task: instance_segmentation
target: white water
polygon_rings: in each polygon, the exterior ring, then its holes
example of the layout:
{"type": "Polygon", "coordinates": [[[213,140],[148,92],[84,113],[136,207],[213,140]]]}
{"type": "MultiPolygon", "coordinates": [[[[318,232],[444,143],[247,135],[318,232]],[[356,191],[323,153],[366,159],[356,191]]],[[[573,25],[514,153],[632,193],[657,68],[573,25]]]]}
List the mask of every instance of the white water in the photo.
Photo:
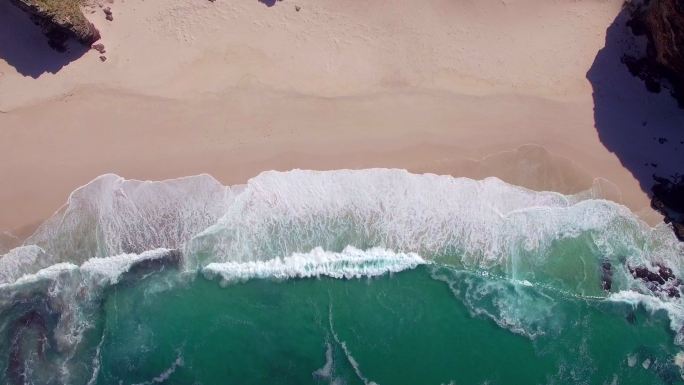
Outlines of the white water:
{"type": "Polygon", "coordinates": [[[544,259],[555,241],[584,236],[600,254],[610,257],[624,256],[639,261],[656,258],[668,261],[675,270],[679,270],[684,250],[668,228],[651,229],[622,205],[599,199],[586,199],[549,192],[536,192],[507,184],[493,177],[480,181],[427,174],[417,175],[401,170],[374,169],[358,171],[344,170],[326,172],[295,170],[287,173],[265,172],[250,181],[217,223],[193,238],[186,248],[188,268],[193,269],[214,262],[250,261],[305,252],[317,247],[338,252],[348,245],[363,249],[381,247],[401,252],[415,252],[426,258],[444,255],[459,255],[463,264],[485,268],[508,264],[510,255],[523,255],[531,259],[544,259]]]}
{"type": "Polygon", "coordinates": [[[319,247],[308,253],[296,253],[283,259],[278,257],[264,261],[233,262],[211,263],[202,269],[203,274],[208,278],[220,277],[223,283],[243,282],[252,279],[259,279],[270,278],[282,280],[297,278],[308,278],[325,276],[341,279],[347,279],[378,276],[388,273],[394,273],[414,268],[427,262],[416,253],[397,253],[381,248],[373,248],[365,251],[349,246],[339,253],[328,252],[319,247]]]}
{"type": "Polygon", "coordinates": [[[314,371],[312,374],[315,378],[320,378],[330,380],[332,379],[334,366],[333,347],[329,342],[326,342],[325,361],[324,366],[314,371]]]}
{"type": "MultiPolygon", "coordinates": [[[[68,262],[57,263],[41,269],[34,273],[30,273],[24,274],[15,279],[5,282],[0,283],[0,289],[7,289],[12,288],[17,289],[25,285],[49,281],[56,281],[62,274],[76,271],[83,276],[84,284],[86,279],[95,282],[100,285],[108,286],[117,283],[123,273],[129,271],[132,266],[143,261],[147,261],[161,259],[167,256],[170,250],[164,249],[156,249],[137,254],[122,254],[104,258],[92,258],[83,263],[80,267],[72,263],[68,262]]],[[[4,261],[4,256],[0,261],[4,261]]],[[[36,246],[29,246],[32,248],[36,246]]]]}
{"type": "Polygon", "coordinates": [[[81,265],[80,269],[82,273],[86,273],[92,277],[99,276],[103,278],[109,286],[115,284],[119,281],[122,274],[129,271],[131,267],[140,262],[157,260],[165,258],[171,251],[166,249],[156,249],[137,254],[122,254],[111,257],[103,258],[92,258],[81,265]]]}
{"type": "Polygon", "coordinates": [[[145,182],[125,179],[112,174],[105,174],[73,192],[64,207],[43,224],[25,243],[39,245],[58,262],[66,261],[79,263],[93,257],[106,257],[124,253],[137,253],[161,247],[172,249],[181,247],[183,243],[216,221],[227,209],[232,199],[232,192],[209,175],[202,175],[159,182],[145,182]]]}
{"type": "Polygon", "coordinates": [[[476,273],[457,270],[435,266],[431,274],[432,278],[446,283],[452,292],[468,309],[472,316],[488,318],[495,322],[498,326],[529,338],[534,339],[547,333],[557,331],[558,326],[554,324],[555,318],[555,301],[536,288],[530,286],[529,282],[512,280],[499,277],[493,277],[485,272],[476,273]]]}
{"type": "Polygon", "coordinates": [[[684,247],[666,226],[651,228],[622,205],[599,199],[589,199],[589,193],[569,196],[551,192],[536,192],[508,184],[493,177],[481,181],[428,174],[411,174],[403,170],[372,169],[364,170],[265,172],[250,180],[246,186],[226,187],[207,175],[157,182],[130,181],[111,174],[104,175],[73,192],[65,206],[41,226],[25,243],[28,247],[14,249],[0,259],[0,282],[9,282],[55,263],[66,262],[80,264],[90,259],[161,248],[185,250],[187,269],[196,270],[212,263],[261,261],[310,251],[318,247],[338,253],[349,245],[363,250],[378,247],[405,253],[414,252],[428,259],[446,255],[457,256],[463,265],[486,268],[511,265],[511,256],[543,261],[558,240],[583,238],[597,254],[612,260],[622,256],[636,263],[647,261],[665,263],[681,275],[684,247]]]}
{"type": "Polygon", "coordinates": [[[33,245],[14,248],[0,258],[0,284],[8,284],[14,282],[23,276],[34,273],[41,269],[48,267],[54,263],[53,257],[44,252],[43,248],[33,245]]]}

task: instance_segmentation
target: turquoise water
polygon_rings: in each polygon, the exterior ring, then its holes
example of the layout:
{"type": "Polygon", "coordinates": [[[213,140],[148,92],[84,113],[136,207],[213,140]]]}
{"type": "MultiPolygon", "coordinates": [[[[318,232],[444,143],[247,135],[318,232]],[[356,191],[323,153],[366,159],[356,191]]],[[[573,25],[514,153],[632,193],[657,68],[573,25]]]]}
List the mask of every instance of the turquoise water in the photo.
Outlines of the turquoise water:
{"type": "Polygon", "coordinates": [[[684,251],[666,227],[651,229],[622,206],[592,197],[533,192],[495,180],[475,181],[446,177],[414,175],[395,170],[362,171],[269,173],[255,178],[248,185],[226,188],[207,176],[156,183],[143,183],[104,176],[72,194],[68,205],[23,245],[0,258],[0,383],[15,384],[476,384],[682,384],[684,311],[679,282],[684,251]]]}
{"type": "MultiPolygon", "coordinates": [[[[653,317],[630,306],[603,303],[593,300],[566,298],[556,293],[531,287],[516,287],[539,295],[553,304],[545,334],[531,339],[502,328],[486,316],[476,316],[454,295],[446,283],[432,277],[436,273],[457,281],[465,274],[479,285],[481,277],[444,268],[422,267],[415,270],[372,279],[336,280],[327,278],[285,281],[253,281],[225,288],[203,279],[169,287],[160,276],[115,289],[104,302],[104,340],[101,353],[102,367],[97,384],[147,383],[173,368],[165,384],[320,384],[335,383],[358,384],[374,382],[380,384],[510,384],[587,383],[654,384],[681,381],[671,358],[676,351],[665,317],[653,317]],[[634,368],[628,365],[630,355],[638,361],[634,368]],[[650,369],[643,369],[642,362],[652,360],[650,369]]],[[[482,298],[483,304],[492,299],[482,298]]]]}
{"type": "MultiPolygon", "coordinates": [[[[503,292],[521,290],[538,297],[538,306],[550,306],[548,318],[535,318],[540,334],[533,339],[502,327],[487,316],[478,315],[455,296],[445,279],[457,285],[465,280],[472,280],[473,288],[490,283],[478,275],[442,267],[424,266],[411,271],[369,279],[339,280],[327,278],[282,281],[258,280],[223,288],[215,282],[200,278],[187,282],[176,282],[171,273],[159,274],[140,281],[127,282],[111,290],[103,304],[101,367],[96,384],[117,384],[154,383],[156,378],[167,384],[361,384],[374,382],[380,384],[566,384],[665,384],[682,382],[672,358],[677,351],[666,315],[653,315],[632,306],[564,296],[558,292],[501,281],[503,292]],[[647,370],[642,364],[647,360],[652,362],[647,370]]],[[[496,296],[483,296],[476,305],[486,309],[496,296]]],[[[532,301],[524,311],[535,312],[532,301]]]]}

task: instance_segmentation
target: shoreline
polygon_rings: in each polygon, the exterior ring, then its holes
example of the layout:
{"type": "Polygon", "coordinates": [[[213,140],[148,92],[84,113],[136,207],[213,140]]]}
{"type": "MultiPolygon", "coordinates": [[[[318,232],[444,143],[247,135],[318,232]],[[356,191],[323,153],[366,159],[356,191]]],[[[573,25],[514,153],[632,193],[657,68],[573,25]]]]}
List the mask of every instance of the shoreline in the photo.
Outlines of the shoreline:
{"type": "Polygon", "coordinates": [[[75,93],[66,98],[13,111],[0,118],[13,128],[1,132],[0,152],[20,162],[0,165],[0,174],[15,181],[13,188],[0,191],[0,201],[8,203],[0,218],[0,226],[21,237],[61,206],[70,192],[101,174],[112,172],[131,179],[156,180],[208,173],[225,185],[241,184],[265,170],[365,168],[379,167],[402,168],[418,173],[428,172],[481,179],[490,175],[526,188],[572,194],[591,188],[596,179],[607,179],[610,199],[624,204],[652,226],[663,218],[650,208],[650,199],[639,188],[637,182],[612,154],[602,149],[599,141],[567,128],[590,126],[581,115],[573,117],[571,112],[584,105],[513,96],[470,97],[440,93],[408,91],[340,99],[308,97],[294,98],[286,94],[242,89],[231,95],[192,102],[169,99],[159,99],[99,90],[75,93]],[[537,124],[530,124],[529,114],[523,109],[531,106],[537,111],[537,124]],[[101,119],[113,105],[128,111],[101,119]],[[204,117],[202,127],[188,129],[199,115],[204,117]],[[66,122],[58,133],[52,130],[53,121],[66,122]],[[488,115],[483,109],[497,109],[497,116],[488,115]],[[270,108],[252,116],[262,105],[270,108]],[[93,131],[90,122],[96,122],[99,128],[93,131]],[[510,130],[518,135],[502,135],[510,130]],[[27,123],[33,130],[21,129],[27,123]]]}

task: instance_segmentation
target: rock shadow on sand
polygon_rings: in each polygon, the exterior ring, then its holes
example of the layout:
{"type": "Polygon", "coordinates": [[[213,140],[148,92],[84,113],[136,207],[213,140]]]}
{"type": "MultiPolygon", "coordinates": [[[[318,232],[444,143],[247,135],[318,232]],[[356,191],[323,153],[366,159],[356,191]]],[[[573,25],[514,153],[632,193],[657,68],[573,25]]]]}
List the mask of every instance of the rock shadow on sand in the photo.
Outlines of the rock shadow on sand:
{"type": "Polygon", "coordinates": [[[684,174],[684,110],[678,107],[677,102],[666,89],[656,93],[648,90],[643,80],[632,75],[625,62],[629,58],[645,54],[646,38],[635,36],[628,25],[630,14],[629,9],[623,9],[607,30],[605,46],[598,53],[586,76],[593,88],[595,126],[601,141],[608,150],[614,153],[639,182],[642,190],[652,196],[656,178],[672,178],[676,175],[684,174]]]}
{"type": "Polygon", "coordinates": [[[38,78],[45,73],[56,73],[71,62],[79,58],[88,51],[88,48],[73,40],[68,41],[65,52],[59,52],[48,45],[48,40],[39,27],[33,23],[30,16],[7,1],[0,1],[0,58],[16,69],[21,75],[34,78],[38,78]]]}

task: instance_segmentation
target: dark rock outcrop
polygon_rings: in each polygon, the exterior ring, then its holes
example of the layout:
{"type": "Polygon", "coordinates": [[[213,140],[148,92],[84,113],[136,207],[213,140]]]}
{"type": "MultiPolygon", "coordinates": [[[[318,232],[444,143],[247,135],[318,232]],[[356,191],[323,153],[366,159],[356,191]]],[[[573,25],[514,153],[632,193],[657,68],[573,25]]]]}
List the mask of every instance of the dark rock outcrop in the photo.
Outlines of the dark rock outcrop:
{"type": "Polygon", "coordinates": [[[680,296],[680,287],[682,283],[680,279],[676,277],[670,268],[661,264],[654,264],[655,271],[645,266],[627,266],[631,274],[634,278],[642,281],[648,289],[654,293],[679,298],[680,296]]]}
{"type": "Polygon", "coordinates": [[[677,175],[670,178],[654,177],[657,183],[652,187],[653,196],[651,202],[652,207],[665,216],[665,220],[672,225],[675,234],[680,241],[684,241],[684,176],[677,175]]]}
{"type": "MultiPolygon", "coordinates": [[[[629,24],[635,34],[645,36],[648,41],[645,57],[638,59],[630,59],[625,62],[632,72],[644,80],[648,89],[655,92],[659,91],[664,84],[677,100],[680,107],[684,108],[684,0],[646,0],[641,3],[635,3],[631,4],[632,18],[629,24]]],[[[678,239],[684,242],[684,177],[675,174],[671,179],[654,176],[656,183],[651,189],[652,193],[651,206],[665,216],[665,221],[671,224],[678,239]]],[[[668,139],[660,138],[660,144],[664,144],[668,139]]]]}
{"type": "Polygon", "coordinates": [[[678,99],[680,106],[684,107],[684,0],[645,0],[641,2],[631,2],[632,18],[630,25],[635,34],[644,36],[648,39],[647,57],[630,60],[627,63],[634,74],[644,79],[649,90],[659,92],[663,79],[668,82],[671,93],[678,99]]]}
{"type": "Polygon", "coordinates": [[[12,3],[29,14],[34,22],[41,27],[48,38],[48,42],[50,46],[63,52],[66,48],[66,41],[72,37],[83,44],[88,47],[100,39],[100,33],[93,24],[88,21],[77,6],[68,1],[54,2],[60,6],[48,6],[34,0],[11,0],[12,3]]]}

